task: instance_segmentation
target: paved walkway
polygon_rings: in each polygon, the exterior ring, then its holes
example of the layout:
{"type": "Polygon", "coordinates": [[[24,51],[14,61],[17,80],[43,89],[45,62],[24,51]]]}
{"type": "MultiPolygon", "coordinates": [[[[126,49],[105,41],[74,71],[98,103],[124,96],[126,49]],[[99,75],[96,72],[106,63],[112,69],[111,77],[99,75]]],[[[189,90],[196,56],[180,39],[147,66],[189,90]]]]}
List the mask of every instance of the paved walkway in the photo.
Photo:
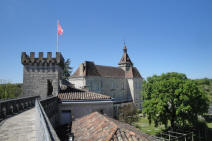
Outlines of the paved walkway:
{"type": "Polygon", "coordinates": [[[0,141],[36,141],[37,138],[36,137],[37,132],[36,129],[36,109],[34,108],[31,109],[23,112],[24,113],[19,114],[7,119],[1,123],[0,124],[0,141]]]}

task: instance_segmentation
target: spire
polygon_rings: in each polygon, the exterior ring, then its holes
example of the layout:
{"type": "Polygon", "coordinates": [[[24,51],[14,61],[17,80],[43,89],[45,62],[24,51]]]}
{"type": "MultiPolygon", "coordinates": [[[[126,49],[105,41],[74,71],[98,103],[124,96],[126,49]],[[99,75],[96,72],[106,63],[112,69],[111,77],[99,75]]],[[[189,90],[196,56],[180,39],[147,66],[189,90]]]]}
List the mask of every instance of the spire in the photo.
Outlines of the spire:
{"type": "Polygon", "coordinates": [[[125,42],[124,43],[124,48],[123,49],[124,53],[127,53],[127,48],[125,42]]]}
{"type": "Polygon", "coordinates": [[[127,53],[127,48],[125,43],[124,41],[123,55],[119,63],[119,66],[129,66],[127,67],[132,66],[133,66],[133,64],[130,59],[127,53]]]}

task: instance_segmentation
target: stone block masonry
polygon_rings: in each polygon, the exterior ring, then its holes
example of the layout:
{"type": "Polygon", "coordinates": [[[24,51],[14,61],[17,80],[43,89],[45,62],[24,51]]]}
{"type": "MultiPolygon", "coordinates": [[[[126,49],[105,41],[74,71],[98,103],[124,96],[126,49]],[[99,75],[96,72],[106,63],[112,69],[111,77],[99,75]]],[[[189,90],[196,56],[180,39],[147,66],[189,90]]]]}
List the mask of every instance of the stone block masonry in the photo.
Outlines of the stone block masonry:
{"type": "Polygon", "coordinates": [[[23,52],[22,54],[21,61],[24,66],[23,73],[23,96],[35,96],[40,95],[41,99],[43,99],[49,96],[56,96],[58,93],[59,88],[59,84],[63,73],[64,63],[64,59],[61,53],[60,52],[56,52],[56,58],[52,57],[52,53],[50,52],[47,53],[47,57],[44,57],[43,52],[39,52],[39,53],[38,57],[35,57],[35,53],[34,52],[30,52],[30,56],[25,53],[27,52],[23,52]]]}
{"type": "Polygon", "coordinates": [[[12,117],[5,120],[0,127],[0,141],[26,141],[24,140],[31,141],[37,141],[37,132],[39,131],[36,127],[35,122],[36,124],[36,109],[34,108],[31,109],[26,111],[22,113],[12,117]]]}

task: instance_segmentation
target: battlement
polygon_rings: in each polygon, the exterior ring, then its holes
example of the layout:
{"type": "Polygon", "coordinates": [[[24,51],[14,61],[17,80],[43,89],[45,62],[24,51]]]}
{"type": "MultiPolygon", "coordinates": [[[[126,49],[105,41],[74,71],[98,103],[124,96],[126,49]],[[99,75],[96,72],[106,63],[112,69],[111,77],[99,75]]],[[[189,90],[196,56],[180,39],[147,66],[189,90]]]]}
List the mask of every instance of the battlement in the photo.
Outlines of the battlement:
{"type": "Polygon", "coordinates": [[[35,52],[30,52],[30,55],[27,55],[26,52],[22,52],[21,61],[23,65],[35,65],[33,64],[40,65],[58,65],[62,67],[63,69],[64,65],[64,59],[61,53],[60,52],[56,52],[56,57],[52,57],[52,52],[47,52],[47,56],[45,57],[43,52],[39,52],[38,57],[35,57],[35,52]]]}

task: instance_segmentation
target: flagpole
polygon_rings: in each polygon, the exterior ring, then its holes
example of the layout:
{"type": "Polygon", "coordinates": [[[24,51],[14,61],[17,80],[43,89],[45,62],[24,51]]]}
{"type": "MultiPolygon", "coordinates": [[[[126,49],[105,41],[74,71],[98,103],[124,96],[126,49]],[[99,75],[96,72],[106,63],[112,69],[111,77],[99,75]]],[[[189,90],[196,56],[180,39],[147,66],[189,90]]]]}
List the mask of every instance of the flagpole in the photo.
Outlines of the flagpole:
{"type": "Polygon", "coordinates": [[[56,52],[58,52],[58,48],[59,38],[58,40],[59,37],[57,32],[57,43],[56,48],[56,52]]]}
{"type": "Polygon", "coordinates": [[[58,46],[59,42],[58,29],[59,19],[57,22],[57,41],[56,48],[56,52],[58,52],[58,46]]]}

